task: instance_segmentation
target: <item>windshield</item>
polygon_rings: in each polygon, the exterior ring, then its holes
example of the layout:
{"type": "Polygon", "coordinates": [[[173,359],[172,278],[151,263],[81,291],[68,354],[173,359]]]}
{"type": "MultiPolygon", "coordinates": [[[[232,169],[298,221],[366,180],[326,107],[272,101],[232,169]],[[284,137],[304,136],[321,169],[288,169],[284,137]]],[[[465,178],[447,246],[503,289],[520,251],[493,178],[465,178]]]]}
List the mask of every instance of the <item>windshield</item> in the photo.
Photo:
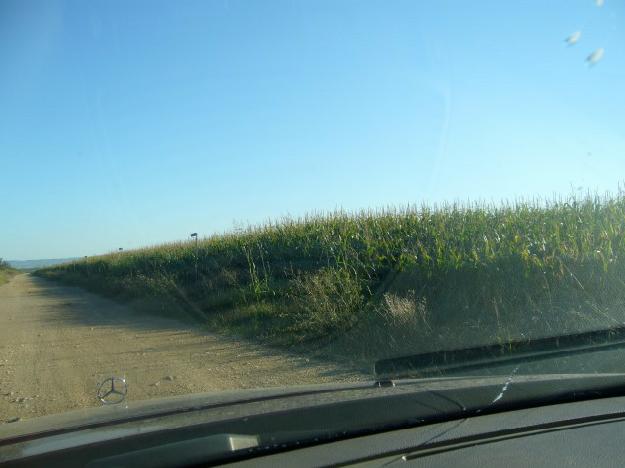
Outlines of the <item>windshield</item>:
{"type": "Polygon", "coordinates": [[[622,0],[377,2],[373,1],[74,1],[30,2],[4,0],[0,6],[0,200],[0,422],[10,423],[87,408],[194,394],[258,388],[371,381],[382,368],[385,378],[406,377],[395,358],[412,356],[410,377],[624,372],[621,328],[625,323],[625,194],[621,188],[625,166],[625,27],[625,4],[622,0]]]}

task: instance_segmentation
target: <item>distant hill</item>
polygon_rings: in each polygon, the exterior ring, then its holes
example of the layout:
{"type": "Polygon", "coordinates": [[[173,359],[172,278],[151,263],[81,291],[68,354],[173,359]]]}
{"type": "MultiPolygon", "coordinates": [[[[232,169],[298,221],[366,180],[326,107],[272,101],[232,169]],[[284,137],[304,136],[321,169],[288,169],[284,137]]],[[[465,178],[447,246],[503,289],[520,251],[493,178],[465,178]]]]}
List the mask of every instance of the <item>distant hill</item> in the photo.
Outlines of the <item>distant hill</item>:
{"type": "Polygon", "coordinates": [[[54,265],[71,262],[77,258],[64,258],[62,259],[45,259],[23,260],[8,260],[8,262],[13,268],[20,269],[32,269],[41,268],[54,265]]]}

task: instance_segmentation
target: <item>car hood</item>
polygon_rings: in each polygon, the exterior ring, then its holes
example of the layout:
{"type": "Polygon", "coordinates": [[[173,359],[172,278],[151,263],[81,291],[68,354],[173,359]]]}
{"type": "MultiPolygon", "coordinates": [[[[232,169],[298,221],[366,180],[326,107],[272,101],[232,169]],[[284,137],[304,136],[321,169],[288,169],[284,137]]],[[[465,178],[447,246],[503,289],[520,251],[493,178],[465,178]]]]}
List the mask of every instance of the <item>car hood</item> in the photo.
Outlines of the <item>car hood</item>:
{"type": "Polygon", "coordinates": [[[262,407],[269,411],[281,410],[309,405],[325,404],[358,399],[389,396],[407,392],[429,393],[453,390],[460,391],[459,397],[463,389],[486,387],[507,388],[512,381],[517,385],[521,383],[554,383],[558,385],[573,381],[581,382],[581,386],[602,382],[608,385],[625,381],[625,374],[549,374],[545,375],[516,375],[512,380],[509,376],[457,377],[418,379],[406,379],[395,381],[371,381],[276,388],[266,388],[192,394],[163,398],[138,401],[126,401],[120,404],[87,408],[0,425],[0,443],[7,440],[83,429],[118,425],[122,423],[158,420],[160,428],[167,419],[173,421],[182,418],[187,421],[191,416],[219,409],[262,403],[262,407]]]}
{"type": "Polygon", "coordinates": [[[0,442],[9,439],[74,430],[157,418],[161,419],[179,416],[187,417],[192,413],[216,408],[256,402],[277,400],[304,396],[342,392],[347,390],[356,391],[372,387],[374,382],[358,382],[350,384],[331,384],[251,389],[198,393],[136,401],[125,401],[119,404],[89,407],[30,419],[26,419],[13,423],[0,425],[0,442]]]}

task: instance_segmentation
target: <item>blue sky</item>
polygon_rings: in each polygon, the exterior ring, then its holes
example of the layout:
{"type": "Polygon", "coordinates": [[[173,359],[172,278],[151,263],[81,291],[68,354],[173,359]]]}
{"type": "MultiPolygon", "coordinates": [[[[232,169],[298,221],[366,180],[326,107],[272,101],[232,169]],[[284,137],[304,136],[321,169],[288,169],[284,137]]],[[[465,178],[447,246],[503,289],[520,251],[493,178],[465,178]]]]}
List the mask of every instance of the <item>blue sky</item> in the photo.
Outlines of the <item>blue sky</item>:
{"type": "Polygon", "coordinates": [[[571,193],[572,187],[614,192],[625,178],[625,0],[607,0],[600,9],[593,0],[531,1],[232,1],[80,1],[68,2],[3,0],[0,4],[0,258],[19,259],[81,256],[181,239],[196,231],[205,236],[250,223],[319,211],[460,200],[497,200],[571,193]],[[589,68],[584,59],[596,48],[605,47],[604,60],[589,68]],[[567,47],[563,39],[578,29],[583,35],[575,46],[567,47]]]}

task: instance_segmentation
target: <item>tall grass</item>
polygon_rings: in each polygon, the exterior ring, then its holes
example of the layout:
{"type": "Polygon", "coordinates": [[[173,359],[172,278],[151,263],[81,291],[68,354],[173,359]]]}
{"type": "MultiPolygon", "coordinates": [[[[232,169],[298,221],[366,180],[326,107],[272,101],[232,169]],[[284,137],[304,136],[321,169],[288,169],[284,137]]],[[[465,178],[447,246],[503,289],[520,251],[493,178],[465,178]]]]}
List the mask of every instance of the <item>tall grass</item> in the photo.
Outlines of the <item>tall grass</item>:
{"type": "Polygon", "coordinates": [[[0,285],[7,283],[10,279],[13,276],[18,272],[11,267],[9,263],[0,258],[0,285]]]}
{"type": "Polygon", "coordinates": [[[283,220],[224,235],[213,236],[200,241],[196,251],[195,243],[182,242],[100,256],[42,270],[38,274],[125,299],[152,297],[163,303],[180,303],[199,314],[214,327],[280,343],[316,340],[339,336],[352,329],[395,330],[395,336],[427,336],[448,325],[507,331],[506,324],[515,323],[517,334],[528,332],[549,334],[599,318],[610,323],[624,319],[625,293],[625,197],[621,192],[615,196],[572,198],[547,202],[461,205],[427,206],[354,213],[341,212],[283,220]]]}

